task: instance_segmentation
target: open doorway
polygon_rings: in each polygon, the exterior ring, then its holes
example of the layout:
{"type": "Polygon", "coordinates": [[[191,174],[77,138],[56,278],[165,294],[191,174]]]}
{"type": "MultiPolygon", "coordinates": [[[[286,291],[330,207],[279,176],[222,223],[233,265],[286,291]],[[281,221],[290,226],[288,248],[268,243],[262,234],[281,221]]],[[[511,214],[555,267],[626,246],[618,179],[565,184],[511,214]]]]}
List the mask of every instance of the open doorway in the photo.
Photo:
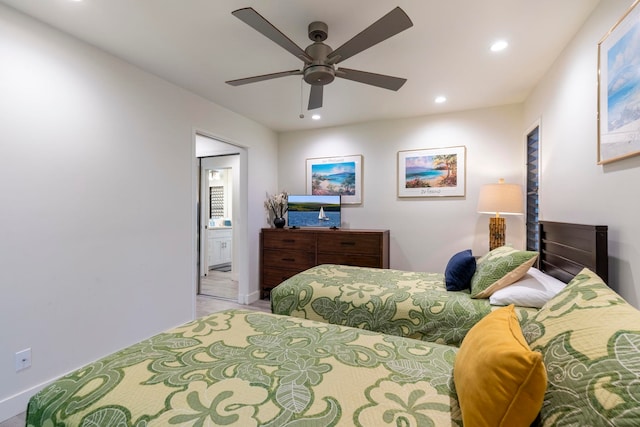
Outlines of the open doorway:
{"type": "Polygon", "coordinates": [[[199,168],[197,184],[198,204],[198,273],[197,294],[235,301],[239,301],[239,277],[242,273],[238,263],[238,246],[242,246],[242,218],[239,200],[241,195],[240,178],[240,154],[241,148],[198,134],[196,138],[196,154],[199,168]]]}
{"type": "Polygon", "coordinates": [[[199,294],[236,301],[238,297],[238,281],[233,266],[233,243],[234,229],[233,212],[234,180],[235,170],[239,166],[238,154],[200,158],[201,169],[200,177],[201,223],[201,262],[199,286],[199,294]]]}

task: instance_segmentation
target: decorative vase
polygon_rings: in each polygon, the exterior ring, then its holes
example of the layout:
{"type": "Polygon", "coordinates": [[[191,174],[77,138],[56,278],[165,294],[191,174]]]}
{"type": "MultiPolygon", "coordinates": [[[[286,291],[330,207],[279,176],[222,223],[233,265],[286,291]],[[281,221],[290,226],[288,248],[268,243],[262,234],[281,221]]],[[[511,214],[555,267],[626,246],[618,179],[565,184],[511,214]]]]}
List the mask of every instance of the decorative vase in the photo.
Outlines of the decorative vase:
{"type": "Polygon", "coordinates": [[[273,221],[274,226],[277,228],[282,228],[284,227],[286,222],[284,218],[282,217],[276,217],[273,221]]]}

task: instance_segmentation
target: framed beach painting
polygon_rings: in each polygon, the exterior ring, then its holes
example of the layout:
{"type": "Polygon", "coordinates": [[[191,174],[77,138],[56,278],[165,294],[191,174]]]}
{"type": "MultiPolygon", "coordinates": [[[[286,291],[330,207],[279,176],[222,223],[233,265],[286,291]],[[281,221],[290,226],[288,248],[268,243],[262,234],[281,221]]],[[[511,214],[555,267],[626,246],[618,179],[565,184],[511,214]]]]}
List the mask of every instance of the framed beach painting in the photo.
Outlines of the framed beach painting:
{"type": "Polygon", "coordinates": [[[341,195],[341,204],[362,204],[362,155],[347,156],[306,159],[306,176],[307,194],[316,195],[341,195]]]}
{"type": "Polygon", "coordinates": [[[465,164],[466,146],[457,146],[455,147],[416,150],[398,151],[398,197],[434,197],[465,196],[465,164]]]}
{"type": "Polygon", "coordinates": [[[639,0],[636,0],[628,10],[598,44],[598,164],[604,164],[640,154],[640,72],[640,11],[639,0]]]}

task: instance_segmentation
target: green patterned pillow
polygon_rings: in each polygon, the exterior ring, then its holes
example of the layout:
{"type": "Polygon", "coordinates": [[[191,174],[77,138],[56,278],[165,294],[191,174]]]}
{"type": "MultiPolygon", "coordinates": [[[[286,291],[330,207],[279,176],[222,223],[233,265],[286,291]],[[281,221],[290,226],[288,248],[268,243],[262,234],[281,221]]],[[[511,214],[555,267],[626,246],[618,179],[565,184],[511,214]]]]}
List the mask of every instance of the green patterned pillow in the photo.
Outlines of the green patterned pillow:
{"type": "Polygon", "coordinates": [[[593,426],[597,425],[620,426],[639,425],[640,413],[640,312],[627,303],[590,270],[585,269],[561,291],[525,324],[523,332],[532,350],[541,351],[547,371],[548,385],[541,413],[542,426],[593,426]]]}
{"type": "Polygon", "coordinates": [[[478,260],[476,271],[471,281],[471,298],[489,298],[494,292],[511,284],[522,278],[537,259],[538,253],[531,251],[522,251],[506,246],[502,246],[491,251],[478,260]]]}

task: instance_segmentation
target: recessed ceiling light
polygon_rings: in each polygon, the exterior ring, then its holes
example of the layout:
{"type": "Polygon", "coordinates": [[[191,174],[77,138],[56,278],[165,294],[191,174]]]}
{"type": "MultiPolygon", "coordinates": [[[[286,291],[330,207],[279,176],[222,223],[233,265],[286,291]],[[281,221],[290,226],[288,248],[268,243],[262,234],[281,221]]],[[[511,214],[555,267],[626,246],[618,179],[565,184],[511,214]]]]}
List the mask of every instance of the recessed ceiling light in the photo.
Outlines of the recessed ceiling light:
{"type": "Polygon", "coordinates": [[[446,102],[447,98],[444,96],[437,96],[434,100],[434,102],[439,104],[442,103],[446,102]]]}
{"type": "Polygon", "coordinates": [[[503,50],[507,48],[508,46],[508,42],[504,40],[498,40],[491,45],[490,50],[493,52],[498,52],[503,50]]]}
{"type": "Polygon", "coordinates": [[[322,117],[318,114],[314,114],[313,116],[312,114],[312,119],[315,120],[320,120],[321,118],[322,117]]]}

